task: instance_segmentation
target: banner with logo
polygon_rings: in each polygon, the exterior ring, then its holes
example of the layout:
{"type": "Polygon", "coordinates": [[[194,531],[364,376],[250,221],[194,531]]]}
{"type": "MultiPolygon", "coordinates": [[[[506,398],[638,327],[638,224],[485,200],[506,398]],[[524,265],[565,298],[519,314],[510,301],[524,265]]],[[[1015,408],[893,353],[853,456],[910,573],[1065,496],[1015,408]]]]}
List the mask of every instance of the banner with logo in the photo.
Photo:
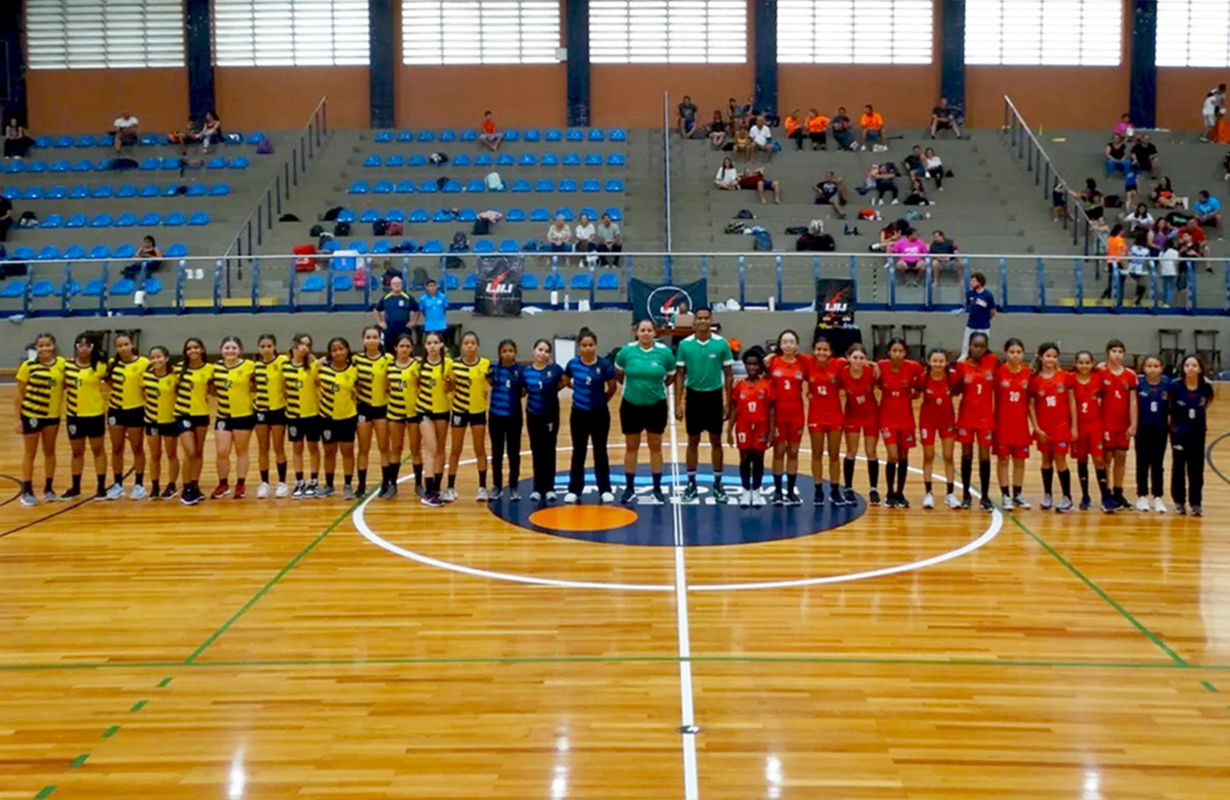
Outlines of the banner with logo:
{"type": "Polygon", "coordinates": [[[524,256],[511,255],[486,255],[477,257],[477,280],[475,292],[475,313],[487,316],[520,316],[522,307],[522,295],[521,282],[524,269],[524,256]]]}
{"type": "Polygon", "coordinates": [[[816,281],[816,307],[818,315],[818,325],[831,328],[848,327],[854,325],[855,309],[853,281],[849,279],[825,278],[816,281]]]}
{"type": "Polygon", "coordinates": [[[656,326],[663,327],[667,325],[671,315],[679,308],[682,303],[686,303],[689,312],[694,312],[697,308],[709,306],[706,279],[688,283],[674,284],[652,284],[632,278],[629,287],[629,295],[633,310],[633,324],[647,318],[651,319],[656,326]]]}

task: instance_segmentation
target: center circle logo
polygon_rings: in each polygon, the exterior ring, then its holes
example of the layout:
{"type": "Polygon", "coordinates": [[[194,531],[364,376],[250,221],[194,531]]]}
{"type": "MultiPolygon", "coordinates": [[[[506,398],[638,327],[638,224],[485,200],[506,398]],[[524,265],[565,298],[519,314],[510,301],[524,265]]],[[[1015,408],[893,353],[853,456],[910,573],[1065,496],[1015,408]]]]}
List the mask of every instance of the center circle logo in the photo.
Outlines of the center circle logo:
{"type": "MultiPolygon", "coordinates": [[[[802,505],[772,505],[770,494],[760,493],[764,504],[743,508],[737,474],[727,469],[723,485],[728,495],[728,503],[718,503],[714,493],[714,473],[706,466],[697,471],[698,499],[685,504],[672,492],[673,465],[664,464],[663,492],[667,497],[667,504],[656,503],[651,496],[652,480],[649,474],[638,474],[635,482],[636,496],[629,505],[599,503],[599,495],[592,472],[587,472],[585,489],[578,504],[564,504],[569,475],[557,474],[555,482],[557,501],[546,505],[529,501],[533,481],[527,479],[518,483],[520,501],[511,500],[507,488],[498,501],[488,504],[492,514],[518,527],[560,537],[606,544],[673,547],[677,544],[675,513],[679,511],[682,545],[691,547],[750,544],[817,535],[847,524],[865,514],[867,504],[860,498],[850,506],[834,506],[831,501],[819,506],[813,504],[814,485],[811,477],[799,474],[796,486],[802,505]]],[[[678,465],[679,489],[684,485],[686,470],[678,465]]],[[[623,491],[622,480],[613,486],[617,499],[623,491]]],[[[830,487],[825,481],[820,488],[827,497],[830,487]]],[[[772,486],[772,475],[766,475],[766,485],[772,486]]]]}
{"type": "Polygon", "coordinates": [[[646,300],[646,312],[657,325],[665,324],[674,310],[682,303],[686,303],[690,310],[696,307],[689,293],[681,287],[669,285],[659,287],[650,292],[646,300]]]}

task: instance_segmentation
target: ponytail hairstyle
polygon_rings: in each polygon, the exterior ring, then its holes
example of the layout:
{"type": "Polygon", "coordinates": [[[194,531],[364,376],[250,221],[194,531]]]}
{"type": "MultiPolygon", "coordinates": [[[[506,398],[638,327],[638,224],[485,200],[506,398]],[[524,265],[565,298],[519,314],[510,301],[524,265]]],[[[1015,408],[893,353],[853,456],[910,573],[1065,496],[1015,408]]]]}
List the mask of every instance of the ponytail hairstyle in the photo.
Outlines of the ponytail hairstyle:
{"type": "Polygon", "coordinates": [[[58,356],[58,344],[54,335],[49,332],[44,332],[36,335],[35,340],[35,345],[37,346],[38,341],[45,339],[49,340],[53,347],[53,353],[58,356]]]}
{"type": "Polygon", "coordinates": [[[578,344],[583,340],[587,338],[592,339],[596,347],[598,339],[594,331],[587,327],[582,327],[579,332],[577,340],[578,344]]]}
{"type": "Polygon", "coordinates": [[[907,358],[909,354],[909,348],[903,337],[892,337],[887,344],[886,352],[891,355],[892,348],[896,345],[900,345],[905,351],[907,358]]]}
{"type": "Polygon", "coordinates": [[[425,334],[423,342],[423,351],[419,359],[423,365],[428,365],[428,351],[426,346],[427,342],[430,338],[434,337],[441,343],[441,363],[443,363],[448,356],[444,348],[443,337],[438,331],[432,331],[425,334]]]}
{"type": "Polygon", "coordinates": [[[377,346],[378,352],[380,347],[379,342],[381,332],[379,326],[371,324],[361,328],[360,340],[362,351],[362,355],[366,356],[366,334],[370,331],[376,332],[377,336],[377,346]]]}
{"type": "Polygon", "coordinates": [[[240,360],[244,359],[243,350],[243,345],[241,340],[238,336],[228,335],[223,337],[220,343],[220,349],[227,344],[232,343],[236,344],[239,348],[240,352],[240,360]]]}

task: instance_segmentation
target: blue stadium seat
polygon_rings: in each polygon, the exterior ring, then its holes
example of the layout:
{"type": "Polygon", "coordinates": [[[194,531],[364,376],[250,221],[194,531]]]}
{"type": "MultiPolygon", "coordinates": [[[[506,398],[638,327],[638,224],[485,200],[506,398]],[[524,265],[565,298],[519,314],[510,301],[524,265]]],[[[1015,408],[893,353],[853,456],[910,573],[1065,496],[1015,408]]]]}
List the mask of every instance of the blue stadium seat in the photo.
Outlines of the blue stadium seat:
{"type": "Polygon", "coordinates": [[[25,281],[19,280],[15,280],[7,283],[0,293],[0,298],[11,299],[23,297],[27,285],[25,281]]]}
{"type": "Polygon", "coordinates": [[[538,162],[534,153],[522,153],[517,161],[518,165],[523,166],[533,166],[538,162]]]}
{"type": "Polygon", "coordinates": [[[613,193],[624,192],[624,184],[622,180],[618,179],[611,179],[606,182],[605,191],[613,193]]]}
{"type": "Polygon", "coordinates": [[[23,246],[16,248],[11,257],[13,259],[21,261],[28,261],[35,260],[36,254],[32,247],[26,246],[23,246]]]}
{"type": "Polygon", "coordinates": [[[128,296],[133,294],[135,290],[134,282],[128,278],[121,278],[111,287],[110,294],[113,296],[128,296]]]}
{"type": "Polygon", "coordinates": [[[346,274],[335,274],[332,279],[333,288],[334,292],[348,291],[353,287],[353,276],[346,274]]]}
{"type": "Polygon", "coordinates": [[[69,172],[72,167],[72,162],[65,160],[57,160],[51,165],[50,172],[55,173],[60,173],[69,172]]]}
{"type": "Polygon", "coordinates": [[[465,129],[460,136],[460,140],[463,142],[473,142],[477,141],[477,131],[474,129],[465,129]]]}
{"type": "Polygon", "coordinates": [[[135,227],[137,223],[137,216],[133,213],[123,213],[115,220],[115,227],[122,228],[135,227]]]}
{"type": "Polygon", "coordinates": [[[85,249],[80,245],[75,244],[68,247],[63,254],[63,258],[67,260],[72,260],[85,258],[87,254],[85,249]]]}
{"type": "Polygon", "coordinates": [[[343,208],[336,216],[335,222],[355,223],[357,220],[356,212],[352,209],[347,209],[343,208]]]}
{"type": "Polygon", "coordinates": [[[359,222],[362,224],[373,224],[381,218],[380,213],[374,209],[368,209],[363,211],[359,218],[359,222]]]}
{"type": "Polygon", "coordinates": [[[598,219],[598,213],[596,208],[589,206],[584,206],[579,209],[578,215],[583,214],[587,215],[590,221],[596,222],[598,219]]]}
{"type": "Polygon", "coordinates": [[[148,133],[143,135],[142,135],[139,141],[140,145],[147,146],[156,146],[160,144],[160,137],[156,134],[148,133]]]}
{"type": "Polygon", "coordinates": [[[592,128],[589,132],[587,137],[589,141],[598,142],[604,141],[605,137],[605,133],[603,129],[599,128],[592,128]]]}
{"type": "Polygon", "coordinates": [[[460,193],[462,189],[460,182],[455,180],[447,180],[441,190],[445,193],[460,193]]]}
{"type": "Polygon", "coordinates": [[[517,142],[521,139],[519,129],[513,128],[509,128],[504,131],[504,142],[517,142]]]}
{"type": "Polygon", "coordinates": [[[472,179],[467,182],[464,190],[468,193],[483,193],[486,189],[486,185],[484,181],[480,179],[472,179]]]}
{"type": "Polygon", "coordinates": [[[37,174],[46,173],[49,169],[49,165],[46,161],[38,160],[37,161],[29,162],[26,171],[29,173],[33,173],[37,174]]]}
{"type": "Polygon", "coordinates": [[[363,162],[363,167],[368,168],[375,168],[381,166],[381,160],[379,156],[375,155],[368,155],[363,162]]]}
{"type": "Polygon", "coordinates": [[[170,184],[161,189],[161,196],[165,198],[171,198],[179,196],[178,185],[174,184],[170,184]]]}
{"type": "Polygon", "coordinates": [[[457,134],[455,130],[451,129],[446,129],[440,132],[439,139],[440,142],[455,142],[457,139],[457,134]]]}
{"type": "Polygon", "coordinates": [[[371,252],[374,255],[382,255],[391,253],[392,245],[388,240],[380,240],[373,245],[371,252]]]}
{"type": "Polygon", "coordinates": [[[621,153],[613,153],[608,156],[607,161],[607,166],[626,166],[626,156],[621,153]]]}
{"type": "Polygon", "coordinates": [[[94,259],[109,259],[112,255],[110,248],[104,244],[99,244],[92,248],[89,254],[89,258],[94,259]]]}
{"type": "Polygon", "coordinates": [[[249,159],[240,155],[230,161],[229,168],[238,170],[247,169],[249,166],[249,159]]]}
{"type": "Polygon", "coordinates": [[[547,274],[543,282],[543,288],[549,291],[565,289],[565,281],[564,276],[555,272],[547,274]]]}
{"type": "Polygon", "coordinates": [[[26,165],[24,161],[14,159],[4,165],[4,171],[11,174],[15,174],[24,173],[26,170],[26,165]]]}
{"type": "Polygon", "coordinates": [[[477,290],[477,276],[471,272],[466,277],[462,285],[462,290],[467,292],[477,290]]]}
{"type": "Polygon", "coordinates": [[[161,159],[152,157],[144,159],[140,162],[139,169],[143,171],[156,171],[161,165],[161,159]]]}
{"type": "Polygon", "coordinates": [[[341,243],[334,239],[330,239],[323,244],[320,248],[321,251],[327,253],[332,253],[342,249],[341,243]]]}
{"type": "Polygon", "coordinates": [[[503,239],[499,245],[499,252],[504,253],[517,253],[520,249],[518,242],[514,239],[503,239]]]}
{"type": "Polygon", "coordinates": [[[188,197],[202,197],[207,195],[208,189],[204,184],[193,184],[187,188],[185,195],[188,197]]]}
{"type": "Polygon", "coordinates": [[[83,228],[87,226],[88,222],[87,215],[78,213],[71,216],[65,224],[65,227],[70,228],[83,228]]]}
{"type": "Polygon", "coordinates": [[[543,166],[558,166],[560,162],[558,154],[554,153],[546,153],[541,156],[540,163],[543,166]]]}
{"type": "Polygon", "coordinates": [[[143,198],[153,198],[161,196],[162,192],[159,186],[152,184],[147,184],[140,189],[139,196],[143,198]]]}
{"type": "Polygon", "coordinates": [[[224,169],[227,165],[227,161],[224,157],[216,156],[207,161],[205,168],[209,170],[213,170],[224,169]]]}
{"type": "Polygon", "coordinates": [[[424,242],[421,252],[429,254],[442,254],[444,251],[443,243],[439,240],[432,239],[424,242]]]}
{"type": "Polygon", "coordinates": [[[187,224],[190,226],[205,226],[211,224],[211,215],[207,212],[199,211],[192,214],[189,218],[187,224]]]}
{"type": "Polygon", "coordinates": [[[45,245],[39,252],[37,256],[37,260],[55,260],[60,258],[60,251],[55,245],[45,245]]]}
{"type": "Polygon", "coordinates": [[[597,289],[601,291],[617,290],[619,287],[619,278],[617,274],[613,272],[605,272],[599,275],[597,285],[597,289]]]}
{"type": "Polygon", "coordinates": [[[427,165],[427,160],[425,156],[421,155],[412,155],[408,158],[407,165],[410,167],[421,167],[427,165]]]}
{"type": "Polygon", "coordinates": [[[567,153],[564,157],[562,162],[564,166],[580,166],[582,162],[579,154],[573,153],[567,153]]]}
{"type": "Polygon", "coordinates": [[[590,153],[585,158],[584,162],[586,166],[601,166],[603,163],[602,155],[598,153],[590,153]]]}
{"type": "Polygon", "coordinates": [[[526,220],[526,214],[524,210],[520,208],[510,208],[505,216],[505,220],[511,222],[522,222],[526,220]]]}
{"type": "Polygon", "coordinates": [[[58,287],[55,292],[56,297],[64,297],[65,295],[72,297],[81,293],[81,284],[76,280],[70,279],[58,287]]]}
{"type": "Polygon", "coordinates": [[[435,180],[424,180],[419,185],[419,191],[422,193],[433,194],[439,192],[439,186],[435,180]]]}
{"type": "Polygon", "coordinates": [[[316,293],[323,292],[325,288],[325,284],[324,277],[320,275],[308,275],[301,286],[301,291],[305,293],[316,293]]]}
{"type": "Polygon", "coordinates": [[[391,131],[383,130],[377,132],[374,137],[374,141],[377,143],[391,143],[393,140],[393,134],[391,131]]]}
{"type": "Polygon", "coordinates": [[[156,227],[162,224],[162,218],[160,213],[156,212],[148,212],[141,217],[138,224],[142,227],[156,227]]]}
{"type": "Polygon", "coordinates": [[[83,296],[94,297],[101,296],[104,289],[104,285],[101,279],[93,279],[88,282],[81,293],[83,296]]]}
{"type": "Polygon", "coordinates": [[[64,135],[57,138],[54,143],[54,147],[59,149],[72,147],[76,144],[75,139],[73,136],[64,135]]]}
{"type": "Polygon", "coordinates": [[[562,131],[559,129],[553,128],[547,130],[543,139],[547,142],[558,142],[562,141],[563,137],[562,131]]]}
{"type": "Polygon", "coordinates": [[[50,297],[55,291],[55,285],[50,280],[42,279],[34,282],[31,288],[31,293],[33,297],[38,298],[50,297]]]}
{"type": "Polygon", "coordinates": [[[165,256],[171,258],[181,258],[187,256],[188,250],[184,244],[180,243],[174,243],[164,253],[165,256]]]}
{"type": "Polygon", "coordinates": [[[417,139],[420,142],[433,142],[435,139],[435,134],[431,131],[423,131],[418,134],[417,139]]]}
{"type": "Polygon", "coordinates": [[[267,138],[265,133],[260,131],[253,131],[247,138],[247,143],[251,145],[256,145],[263,139],[267,138]]]}
{"type": "Polygon", "coordinates": [[[571,179],[562,179],[559,184],[559,192],[572,193],[577,191],[577,184],[575,180],[571,179]]]}
{"type": "Polygon", "coordinates": [[[473,250],[476,254],[489,254],[495,252],[495,245],[488,239],[481,239],[475,242],[473,250]]]}
{"type": "Polygon", "coordinates": [[[44,196],[44,191],[42,187],[38,186],[33,186],[25,189],[21,194],[20,199],[25,200],[41,200],[44,196]]]}
{"type": "Polygon", "coordinates": [[[411,211],[408,217],[409,222],[414,223],[425,223],[430,221],[430,216],[428,211],[424,209],[416,209],[411,211]]]}
{"type": "Polygon", "coordinates": [[[553,180],[548,179],[542,179],[537,182],[535,186],[535,192],[546,193],[553,192],[555,189],[553,180]]]}
{"type": "Polygon", "coordinates": [[[453,215],[451,210],[447,209],[437,209],[432,218],[432,221],[436,223],[445,223],[453,221],[453,215]]]}
{"type": "Polygon", "coordinates": [[[164,227],[179,227],[185,225],[187,221],[186,215],[182,212],[171,212],[165,218],[163,224],[164,227]]]}
{"type": "Polygon", "coordinates": [[[601,183],[595,179],[588,179],[583,182],[581,188],[582,191],[588,193],[593,193],[600,192],[602,188],[601,183]]]}
{"type": "Polygon", "coordinates": [[[399,168],[405,166],[405,158],[400,154],[395,154],[388,157],[385,161],[385,167],[399,168]]]}
{"type": "Polygon", "coordinates": [[[349,194],[366,194],[370,191],[370,187],[367,181],[355,181],[350,187],[348,191],[349,194]]]}
{"type": "Polygon", "coordinates": [[[519,179],[514,181],[511,187],[511,191],[514,193],[527,193],[531,191],[531,185],[529,181],[525,179],[519,179]]]}
{"type": "Polygon", "coordinates": [[[572,210],[566,207],[563,207],[556,209],[555,216],[559,217],[563,217],[565,221],[572,222],[574,218],[572,210]]]}
{"type": "Polygon", "coordinates": [[[613,221],[622,221],[622,215],[621,210],[617,207],[608,207],[603,213],[610,215],[613,221]]]}
{"type": "Polygon", "coordinates": [[[413,181],[409,180],[399,181],[395,186],[395,193],[400,194],[407,194],[414,193],[415,189],[415,185],[413,181]]]}
{"type": "Polygon", "coordinates": [[[63,217],[59,214],[50,214],[40,223],[39,227],[45,229],[51,229],[63,227],[63,217]]]}
{"type": "Polygon", "coordinates": [[[480,154],[474,158],[474,166],[484,166],[482,167],[492,166],[494,162],[490,154],[480,154]]]}
{"type": "Polygon", "coordinates": [[[367,254],[368,250],[368,246],[366,242],[361,240],[354,240],[350,242],[349,248],[361,254],[367,254]]]}
{"type": "Polygon", "coordinates": [[[512,166],[517,162],[511,154],[502,153],[497,156],[496,163],[497,166],[512,166]]]}
{"type": "Polygon", "coordinates": [[[444,287],[445,291],[456,291],[459,287],[459,282],[457,276],[451,273],[445,274],[444,283],[444,287]]]}
{"type": "Polygon", "coordinates": [[[162,282],[156,277],[148,276],[145,281],[143,288],[147,296],[160,294],[162,290],[162,282]]]}
{"type": "Polygon", "coordinates": [[[114,224],[114,220],[111,214],[102,213],[97,215],[90,220],[89,227],[94,228],[101,228],[110,227],[114,224]]]}
{"type": "Polygon", "coordinates": [[[394,189],[393,181],[383,180],[375,183],[372,187],[372,194],[392,194],[394,189]]]}
{"type": "Polygon", "coordinates": [[[528,143],[539,142],[541,139],[541,132],[535,128],[525,130],[524,141],[528,143]]]}
{"type": "Polygon", "coordinates": [[[566,138],[568,142],[577,142],[584,141],[585,135],[581,129],[575,128],[571,128],[567,131],[566,138]]]}
{"type": "Polygon", "coordinates": [[[536,275],[529,273],[522,273],[521,288],[524,290],[537,290],[539,287],[539,281],[536,275]]]}
{"type": "Polygon", "coordinates": [[[535,207],[530,214],[530,221],[537,222],[547,222],[551,220],[549,209],[542,207],[535,207]]]}
{"type": "MultiPolygon", "coordinates": [[[[72,187],[69,194],[70,199],[88,199],[90,196],[91,190],[89,186],[81,185],[72,187]]],[[[8,197],[8,188],[5,191],[5,196],[8,197]]],[[[10,197],[9,199],[15,199],[10,197]]]]}
{"type": "Polygon", "coordinates": [[[114,257],[118,259],[127,259],[135,257],[137,251],[136,246],[130,243],[126,243],[115,250],[114,257]]]}
{"type": "Polygon", "coordinates": [[[454,166],[462,167],[471,165],[471,157],[467,154],[458,154],[453,160],[454,166]]]}
{"type": "Polygon", "coordinates": [[[165,157],[161,159],[160,169],[164,171],[178,171],[180,167],[180,158],[165,157]]]}
{"type": "Polygon", "coordinates": [[[400,209],[391,209],[384,215],[384,219],[390,222],[394,222],[405,223],[405,213],[400,209]]]}
{"type": "Polygon", "coordinates": [[[118,186],[115,197],[124,199],[137,197],[139,191],[135,185],[127,184],[118,186]]]}
{"type": "Polygon", "coordinates": [[[35,138],[35,147],[40,148],[49,148],[53,146],[54,142],[53,138],[51,136],[43,135],[35,138]]]}
{"type": "Polygon", "coordinates": [[[612,142],[623,142],[627,140],[626,131],[622,128],[612,128],[607,139],[612,142]]]}
{"type": "Polygon", "coordinates": [[[208,195],[212,197],[217,197],[228,196],[231,192],[231,186],[227,183],[218,183],[211,186],[208,191],[208,195]]]}
{"type": "Polygon", "coordinates": [[[97,140],[95,136],[87,134],[80,137],[79,136],[76,142],[76,146],[80,148],[93,147],[97,145],[97,140]]]}
{"type": "Polygon", "coordinates": [[[464,208],[459,210],[457,217],[457,221],[462,222],[467,222],[474,223],[477,219],[477,214],[475,210],[471,208],[464,208]]]}
{"type": "Polygon", "coordinates": [[[415,138],[413,132],[408,130],[398,131],[396,139],[400,143],[409,143],[413,142],[415,138]]]}
{"type": "Polygon", "coordinates": [[[580,290],[587,291],[593,288],[594,285],[592,277],[589,273],[577,273],[572,275],[569,284],[569,290],[580,290]]]}

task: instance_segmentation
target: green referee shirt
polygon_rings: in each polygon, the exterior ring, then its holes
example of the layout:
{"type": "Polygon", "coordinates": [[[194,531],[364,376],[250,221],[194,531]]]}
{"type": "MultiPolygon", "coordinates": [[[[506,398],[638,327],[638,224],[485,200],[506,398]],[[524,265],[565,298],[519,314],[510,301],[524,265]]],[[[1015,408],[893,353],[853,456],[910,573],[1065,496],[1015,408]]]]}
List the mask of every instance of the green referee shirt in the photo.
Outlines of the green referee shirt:
{"type": "Polygon", "coordinates": [[[734,361],[732,352],[727,341],[719,335],[711,334],[705,342],[699,341],[695,335],[688,336],[679,343],[676,357],[685,370],[685,385],[687,389],[700,392],[710,392],[720,390],[724,387],[725,380],[724,373],[725,368],[733,365],[734,361]]]}
{"type": "Polygon", "coordinates": [[[666,399],[665,382],[666,377],[676,372],[676,361],[674,355],[669,348],[657,342],[647,351],[643,349],[638,342],[632,342],[622,347],[615,359],[615,365],[624,376],[622,397],[630,404],[640,406],[651,406],[666,399]]]}

